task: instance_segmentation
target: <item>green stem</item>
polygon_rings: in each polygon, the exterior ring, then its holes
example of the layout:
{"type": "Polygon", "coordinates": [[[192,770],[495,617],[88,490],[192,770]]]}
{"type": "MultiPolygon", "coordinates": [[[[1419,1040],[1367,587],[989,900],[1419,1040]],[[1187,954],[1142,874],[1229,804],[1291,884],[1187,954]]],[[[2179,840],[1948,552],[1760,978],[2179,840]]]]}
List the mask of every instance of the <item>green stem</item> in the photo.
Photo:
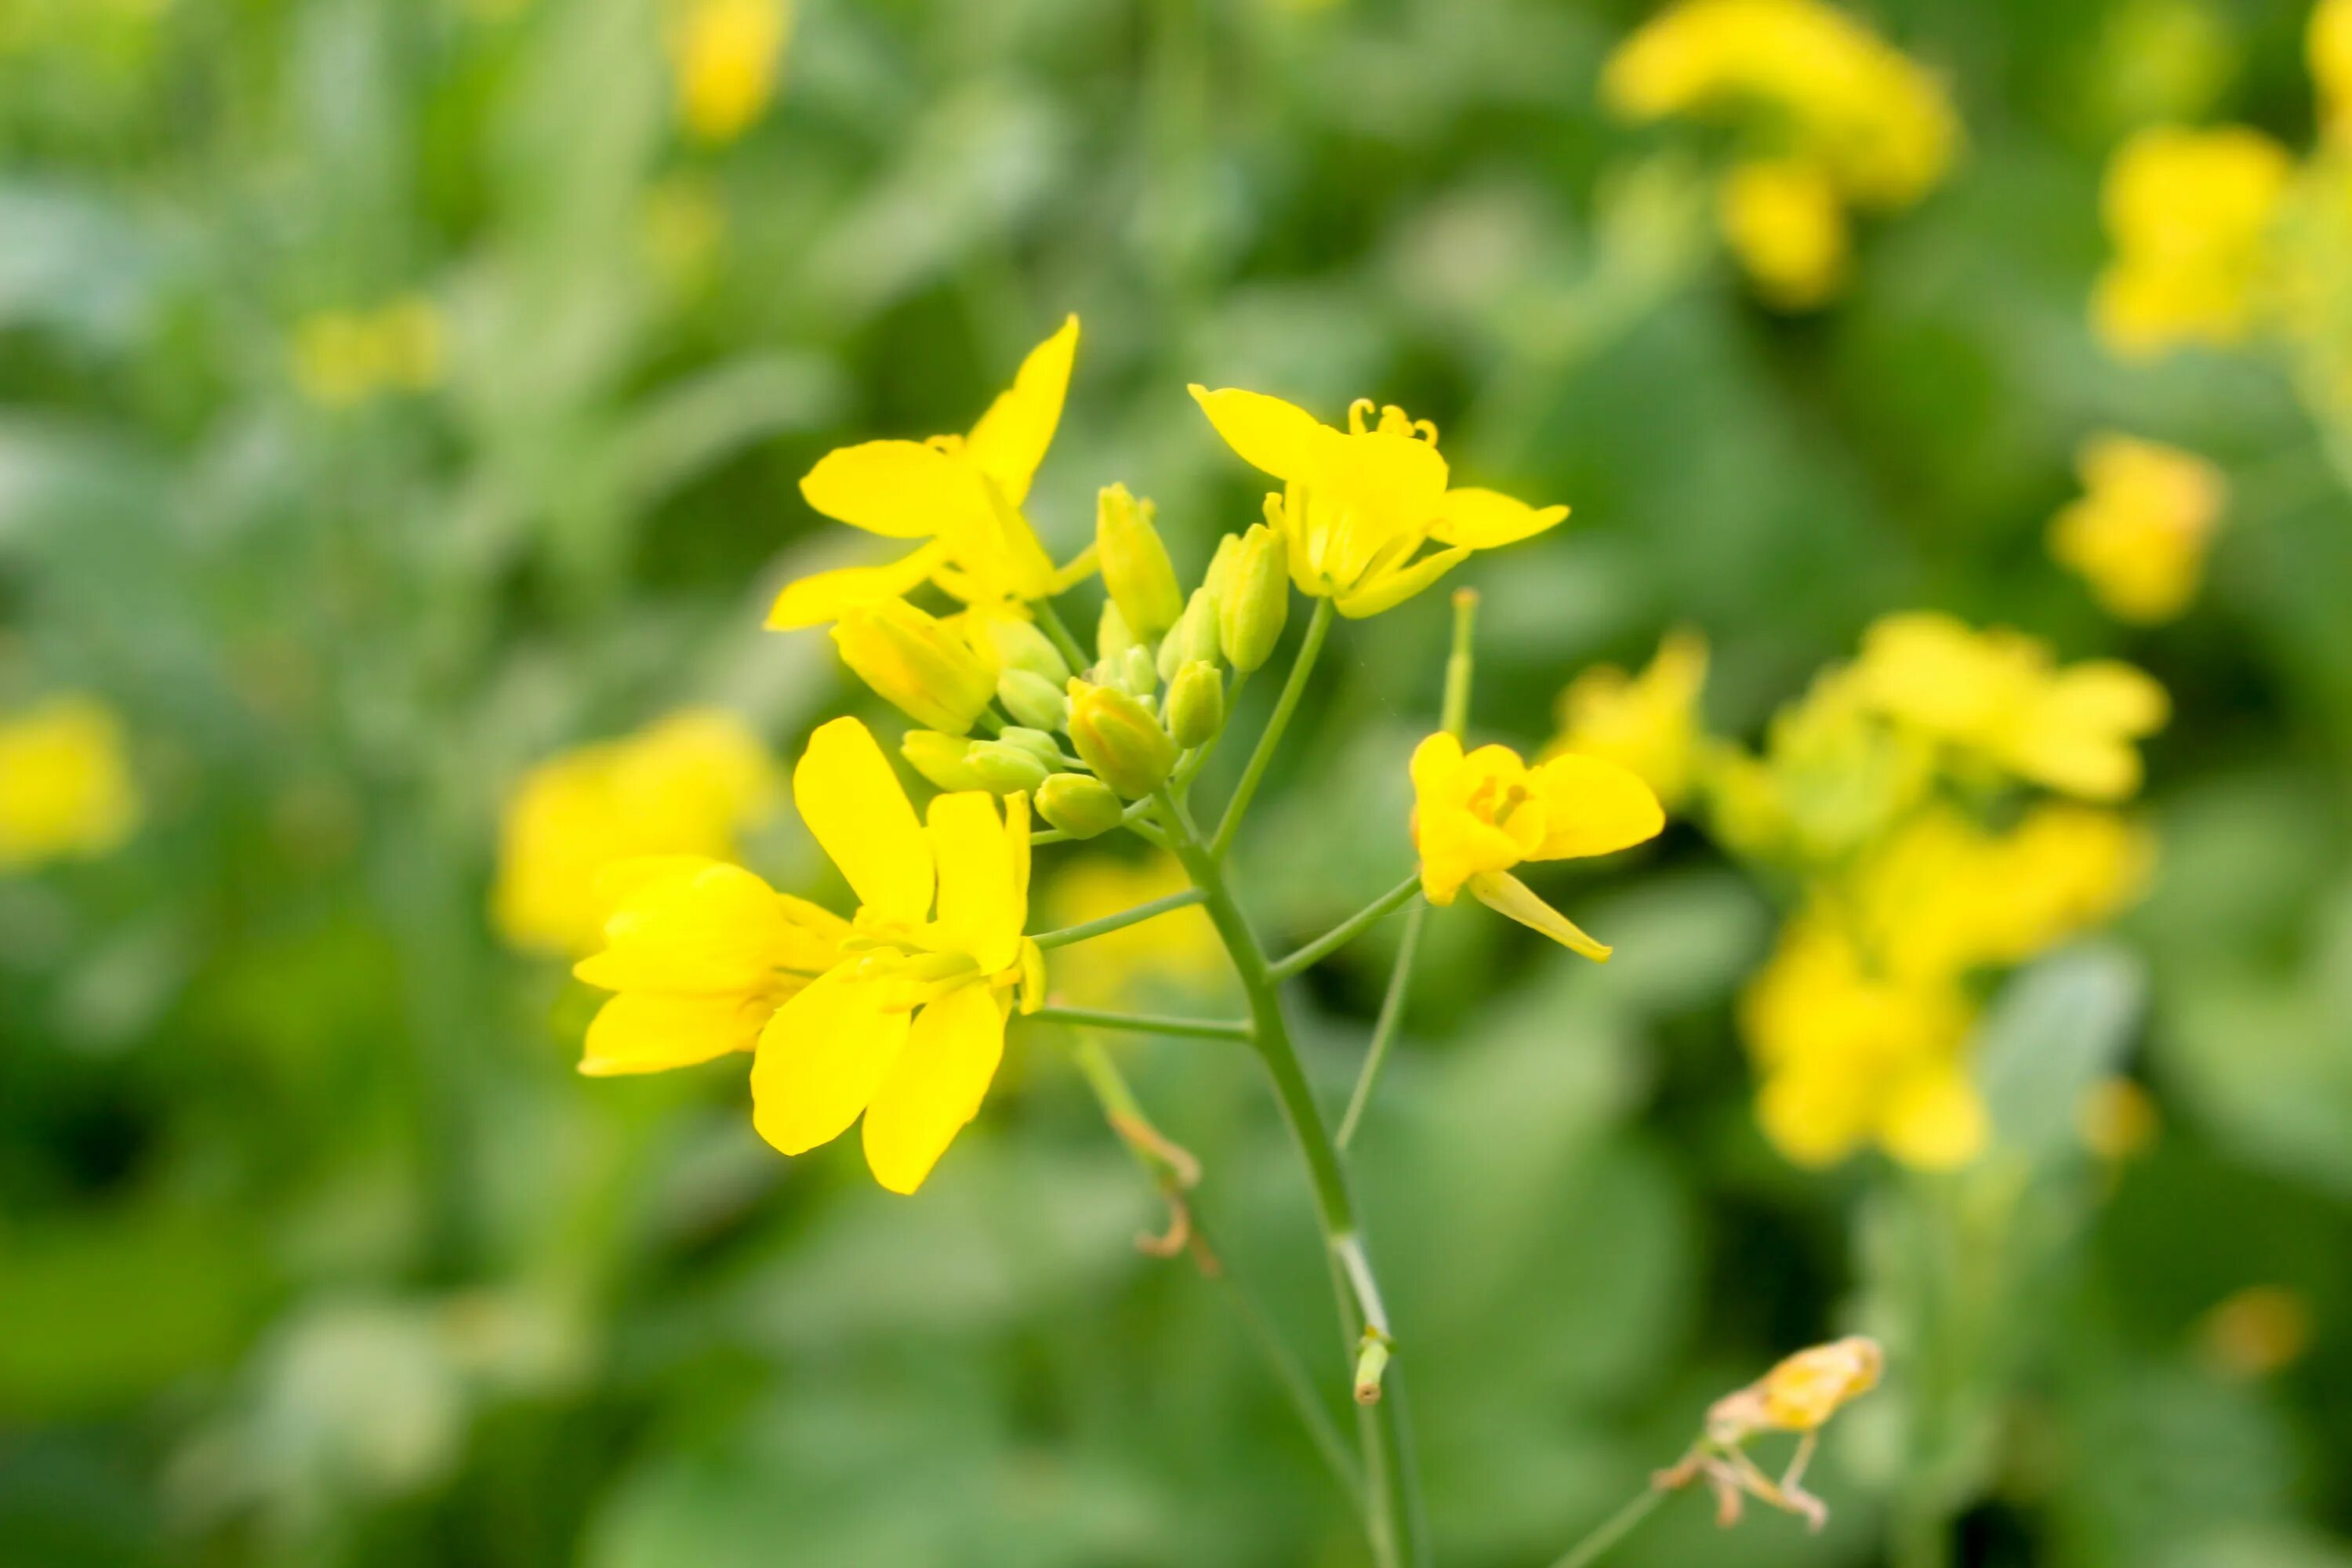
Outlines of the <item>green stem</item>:
{"type": "Polygon", "coordinates": [[[1277,981],[1292,978],[1341,948],[1400,908],[1420,892],[1420,880],[1418,869],[1377,900],[1322,936],[1269,965],[1269,972],[1277,981]]]}
{"type": "Polygon", "coordinates": [[[1025,1016],[1037,1021],[1139,1033],[1245,1041],[1252,1038],[1252,1025],[1239,1020],[1200,1019],[1168,1016],[1140,1015],[1047,1005],[1025,1016]]]}
{"type": "Polygon", "coordinates": [[[1654,1485],[1637,1495],[1553,1563],[1550,1568],[1587,1568],[1643,1521],[1668,1494],[1654,1485]]]}
{"type": "Polygon", "coordinates": [[[1465,733],[1473,672],[1475,624],[1480,599],[1475,588],[1457,588],[1451,600],[1454,613],[1451,647],[1446,667],[1442,711],[1442,727],[1460,742],[1465,733]]]}
{"type": "Polygon", "coordinates": [[[1248,805],[1300,700],[1330,626],[1334,613],[1330,598],[1318,598],[1300,647],[1285,685],[1207,849],[1210,856],[1221,861],[1228,851],[1248,805]]]}
{"type": "Polygon", "coordinates": [[[1036,935],[1034,940],[1041,949],[1049,949],[1110,933],[1202,901],[1204,896],[1196,889],[1188,889],[1113,914],[1036,935]]]}
{"type": "Polygon", "coordinates": [[[1082,673],[1095,662],[1087,656],[1049,600],[1040,599],[1032,602],[1038,623],[1074,672],[1082,673]]]}
{"type": "Polygon", "coordinates": [[[1425,900],[1410,906],[1395,962],[1362,1068],[1338,1131],[1336,1142],[1343,1152],[1349,1148],[1400,1025],[1412,967],[1429,907],[1425,900]]]}

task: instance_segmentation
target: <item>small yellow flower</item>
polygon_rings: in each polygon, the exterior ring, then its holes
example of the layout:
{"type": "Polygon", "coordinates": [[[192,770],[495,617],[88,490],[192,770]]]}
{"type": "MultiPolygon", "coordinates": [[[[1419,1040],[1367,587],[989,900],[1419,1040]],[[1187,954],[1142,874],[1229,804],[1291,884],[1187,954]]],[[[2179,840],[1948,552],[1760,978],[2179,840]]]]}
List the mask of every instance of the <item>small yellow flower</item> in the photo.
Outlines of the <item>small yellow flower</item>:
{"type": "Polygon", "coordinates": [[[2308,64],[2317,92],[2325,133],[2338,142],[2352,142],[2352,0],[2320,0],[2309,17],[2306,39],[2308,64]]]}
{"type": "Polygon", "coordinates": [[[1778,711],[1769,728],[1765,755],[1757,759],[1724,746],[1700,752],[1701,775],[1712,809],[1715,831],[1728,847],[1749,858],[1805,868],[1842,862],[1885,834],[1922,798],[1934,778],[1933,746],[1892,724],[1873,709],[1850,667],[1822,671],[1801,700],[1778,711]]]}
{"type": "Polygon", "coordinates": [[[751,1077],[756,1130],[783,1153],[796,1154],[833,1140],[863,1116],[864,1152],[877,1181],[892,1192],[913,1193],[980,1105],[1001,1059],[1005,1022],[1017,993],[1024,1012],[1042,1003],[1045,967],[1037,945],[1025,935],[1030,858],[1027,799],[1009,795],[1002,809],[984,793],[936,795],[921,824],[873,736],[856,719],[841,718],[817,729],[793,774],[793,797],[811,832],[850,884],[860,903],[841,961],[788,999],[761,1029],[751,1077]]]}
{"type": "Polygon", "coordinates": [[[717,143],[733,140],[758,120],[772,100],[793,21],[789,0],[678,0],[667,32],[679,116],[690,132],[704,142],[717,143]]]}
{"type": "Polygon", "coordinates": [[[59,695],[0,720],[0,872],[20,870],[57,859],[98,856],[120,846],[136,826],[140,805],[130,773],[121,725],[111,710],[89,696],[59,695]]]}
{"type": "Polygon", "coordinates": [[[1581,673],[1561,694],[1557,710],[1561,732],[1544,755],[1548,758],[1571,752],[1604,758],[1628,768],[1649,784],[1665,809],[1674,810],[1689,795],[1696,769],[1700,739],[1699,700],[1707,672],[1707,647],[1703,637],[1685,629],[1664,637],[1650,665],[1636,677],[1614,666],[1599,666],[1581,673]]]}
{"type": "Polygon", "coordinates": [[[2162,727],[2169,709],[2163,689],[2141,671],[2118,661],[2094,660],[2057,668],[2045,644],[2003,628],[1979,633],[1951,616],[1919,611],[1884,617],[1868,630],[1853,673],[1865,700],[1882,713],[1947,746],[2045,787],[2095,801],[2123,799],[2138,789],[2142,766],[2133,742],[2162,727]]]}
{"type": "MultiPolygon", "coordinates": [[[[1204,910],[1193,906],[1088,941],[1083,964],[1075,965],[1057,988],[1074,1002],[1087,1006],[1114,1006],[1160,989],[1196,993],[1216,985],[1227,973],[1225,955],[1204,910]]],[[[1070,862],[1054,877],[1046,900],[1055,927],[1082,924],[1187,889],[1192,884],[1174,857],[1163,853],[1139,863],[1105,854],[1090,854],[1070,862]]]]}
{"type": "Polygon", "coordinates": [[[927,541],[919,550],[886,566],[841,569],[798,580],[784,588],[767,618],[770,629],[793,629],[835,620],[848,607],[905,594],[928,579],[967,604],[998,609],[1057,593],[1092,570],[1092,551],[1057,570],[1020,510],[1059,423],[1080,329],[1074,315],[1025,358],[1011,388],[999,396],[967,436],[939,436],[928,441],[878,440],[836,449],[821,459],[800,484],[809,506],[826,516],[886,538],[927,541]]]}
{"type": "Polygon", "coordinates": [[[2102,199],[2104,219],[2116,254],[2096,284],[2093,318],[2103,340],[2118,354],[2141,358],[2186,342],[2226,346],[2244,341],[2256,326],[2264,273],[2271,264],[2270,235],[2293,171],[2286,150],[2258,131],[2231,125],[2208,131],[2158,126],[2136,134],[2115,156],[2106,173],[2102,199]]]}
{"type": "Polygon", "coordinates": [[[2204,1318],[2201,1334],[2205,1354],[2224,1374],[2240,1381],[2251,1381],[2273,1374],[2302,1358],[2309,1349],[2315,1331],[2311,1300],[2302,1293],[2280,1285],[2258,1285],[2241,1289],[2216,1305],[2204,1318]]]}
{"type": "Polygon", "coordinates": [[[1564,505],[1538,509],[1492,490],[1449,487],[1449,466],[1438,452],[1435,426],[1391,405],[1380,410],[1376,426],[1366,423],[1374,405],[1365,398],[1350,405],[1347,432],[1322,424],[1300,407],[1275,396],[1237,389],[1209,390],[1196,384],[1189,389],[1222,437],[1245,461],[1286,483],[1285,494],[1266,498],[1266,520],[1285,539],[1292,579],[1301,593],[1331,599],[1340,614],[1357,619],[1386,611],[1430,585],[1475,550],[1500,547],[1543,532],[1569,515],[1564,505]]]}
{"type": "Polygon", "coordinates": [[[2055,559],[2084,578],[2104,607],[2119,619],[2148,625],[2180,614],[2196,593],[2208,549],[2227,500],[2227,481],[2217,468],[2193,453],[2112,433],[2086,442],[2077,462],[2086,494],[2060,511],[2051,524],[2050,549],[2055,559]]]}
{"type": "Polygon", "coordinates": [[[1852,257],[1846,216],[1833,182],[1821,166],[1799,157],[1743,162],[1724,175],[1718,195],[1718,222],[1727,244],[1765,300],[1780,310],[1798,311],[1814,309],[1834,297],[1844,285],[1852,257]]]}
{"type": "Polygon", "coordinates": [[[1488,745],[1465,755],[1459,742],[1443,731],[1422,741],[1410,763],[1416,800],[1412,826],[1424,895],[1434,905],[1450,906],[1465,885],[1480,901],[1587,957],[1605,962],[1612,951],[1588,935],[1508,873],[1520,862],[1598,856],[1643,842],[1662,831],[1665,818],[1655,795],[1638,775],[1614,762],[1577,753],[1559,756],[1531,769],[1506,746],[1488,745]]]}
{"type": "Polygon", "coordinates": [[[713,709],[678,712],[628,738],[578,748],[539,764],[525,776],[508,803],[501,826],[499,868],[492,896],[495,920],[509,941],[527,949],[576,954],[593,949],[610,907],[597,886],[600,872],[614,862],[652,855],[733,858],[740,833],[767,816],[777,794],[775,769],[757,738],[734,715],[713,709]]]}

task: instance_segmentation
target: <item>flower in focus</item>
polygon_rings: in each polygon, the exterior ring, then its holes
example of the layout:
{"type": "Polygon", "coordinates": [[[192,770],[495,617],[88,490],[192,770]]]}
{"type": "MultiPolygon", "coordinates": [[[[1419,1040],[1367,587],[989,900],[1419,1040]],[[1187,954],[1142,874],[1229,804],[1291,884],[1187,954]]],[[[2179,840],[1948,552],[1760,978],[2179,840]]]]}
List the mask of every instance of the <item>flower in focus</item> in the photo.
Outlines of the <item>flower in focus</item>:
{"type": "Polygon", "coordinates": [[[2260,132],[2231,125],[2208,131],[2158,126],[2137,133],[2116,153],[2106,173],[2102,197],[2103,216],[2116,256],[2096,284],[2093,317],[2102,339],[2117,353],[2141,358],[2186,342],[2228,347],[2247,339],[2256,324],[2263,275],[2270,263],[2269,237],[2293,170],[2287,151],[2260,132]]]}
{"type": "Polygon", "coordinates": [[[789,0],[681,0],[673,9],[667,37],[680,119],[691,133],[704,142],[717,143],[734,140],[761,116],[772,100],[793,20],[789,0]]]}
{"type": "Polygon", "coordinates": [[[793,797],[809,829],[856,892],[859,905],[839,962],[788,998],[761,1028],[751,1077],[755,1128],[777,1149],[793,1155],[832,1141],[862,1117],[866,1162],[882,1186],[905,1194],[916,1191],[959,1131],[975,1115],[1001,1059],[1005,1022],[1016,996],[1025,1011],[1043,1002],[1044,958],[1026,931],[1030,853],[1026,796],[1008,795],[1002,808],[984,792],[938,795],[921,823],[872,734],[855,719],[841,718],[818,728],[793,774],[793,797]]]}
{"type": "Polygon", "coordinates": [[[1091,551],[1057,570],[1020,510],[1059,422],[1080,331],[1074,315],[1025,358],[1013,381],[966,436],[938,436],[927,441],[879,440],[836,449],[824,457],[801,481],[803,496],[820,513],[886,538],[926,541],[913,552],[884,566],[839,569],[787,584],[768,615],[770,629],[794,629],[835,620],[847,608],[906,594],[928,578],[956,598],[992,613],[1020,614],[1017,604],[1059,592],[1092,569],[1091,551]]]}
{"type": "Polygon", "coordinates": [[[1777,308],[1796,312],[1814,309],[1834,297],[1844,284],[1852,256],[1846,216],[1834,184],[1819,166],[1795,158],[1741,162],[1724,176],[1718,194],[1718,219],[1725,239],[1764,298],[1777,308]]]}
{"type": "Polygon", "coordinates": [[[1331,599],[1340,614],[1356,619],[1380,614],[1428,587],[1475,550],[1500,547],[1543,532],[1569,515],[1565,505],[1537,509],[1490,489],[1449,487],[1449,465],[1438,453],[1435,426],[1411,418],[1395,405],[1381,409],[1376,426],[1366,423],[1374,405],[1365,398],[1350,405],[1347,432],[1322,424],[1304,410],[1277,397],[1239,389],[1209,390],[1196,384],[1190,390],[1221,437],[1244,460],[1286,482],[1286,491],[1266,499],[1266,520],[1285,541],[1292,580],[1303,594],[1331,599]]]}
{"type": "Polygon", "coordinates": [[[129,769],[121,727],[113,712],[91,697],[60,694],[0,720],[0,872],[25,869],[51,860],[100,855],[119,846],[136,826],[140,806],[129,769]]]}
{"type": "Polygon", "coordinates": [[[1643,779],[1668,811],[1679,806],[1692,789],[1700,741],[1698,705],[1707,669],[1707,645],[1695,632],[1678,631],[1664,638],[1651,664],[1637,676],[1608,664],[1583,671],[1561,694],[1558,707],[1560,733],[1545,753],[1546,759],[1570,752],[1600,757],[1621,764],[1643,779]]]}
{"type": "Polygon", "coordinates": [[[2051,525],[2050,548],[2054,559],[2084,577],[2103,606],[2119,619],[2146,624],[2178,616],[2196,593],[2208,547],[2227,500],[2227,482],[2217,467],[2191,453],[2125,436],[2105,434],[2085,444],[2077,463],[2086,494],[2057,513],[2051,525]]]}
{"type": "Polygon", "coordinates": [[[324,408],[352,408],[386,392],[423,393],[440,384],[446,362],[446,332],[442,314],[431,300],[408,295],[372,310],[327,310],[307,317],[296,327],[291,365],[296,385],[307,398],[324,408]]]}
{"type": "Polygon", "coordinates": [[[1801,1489],[1801,1481],[1819,1432],[1845,1405],[1878,1385],[1885,1354],[1874,1339],[1852,1336],[1796,1352],[1775,1365],[1763,1378],[1717,1401],[1709,1409],[1699,1438],[1680,1464],[1654,1478],[1655,1486],[1670,1489],[1704,1477],[1717,1498],[1719,1522],[1727,1527],[1738,1521],[1743,1496],[1751,1496],[1769,1506],[1801,1515],[1816,1531],[1826,1522],[1826,1506],[1801,1489]],[[1800,1442],[1784,1473],[1777,1481],[1765,1476],[1745,1452],[1745,1444],[1765,1432],[1798,1434],[1800,1442]]]}
{"type": "Polygon", "coordinates": [[[945,622],[894,596],[845,607],[831,634],[845,663],[877,693],[925,728],[956,736],[967,733],[995,693],[996,675],[992,658],[969,640],[961,616],[945,622]]]}
{"type": "MultiPolygon", "coordinates": [[[[1159,989],[1195,993],[1219,984],[1228,973],[1224,952],[1204,910],[1192,906],[1089,940],[1084,965],[1074,965],[1058,987],[1074,1004],[1109,1007],[1159,989]]],[[[1106,854],[1090,854],[1066,864],[1050,884],[1047,901],[1055,927],[1079,925],[1187,889],[1192,884],[1174,858],[1163,852],[1139,863],[1106,854]]]]}
{"type": "Polygon", "coordinates": [[[768,816],[778,792],[774,767],[761,743],[739,718],[721,710],[693,710],[676,713],[627,738],[582,747],[542,763],[527,773],[508,802],[501,825],[499,864],[492,899],[495,921],[509,941],[529,949],[574,954],[593,950],[603,933],[609,906],[598,886],[599,873],[614,862],[655,855],[733,859],[740,834],[768,816]]]}
{"type": "Polygon", "coordinates": [[[2137,790],[2142,766],[2133,742],[2162,727],[2169,707],[2163,689],[2140,670],[2115,660],[2091,660],[2057,669],[2045,644],[2004,628],[1978,633],[1955,618],[1929,611],[1884,616],[1866,632],[1854,674],[1865,700],[1886,716],[1953,750],[2032,783],[2093,801],[2122,799],[2137,790]]]}
{"type": "Polygon", "coordinates": [[[604,926],[604,947],[575,966],[576,976],[588,984],[614,992],[589,1026],[580,1072],[593,1076],[650,1072],[707,1061],[728,1052],[751,1049],[778,1007],[835,963],[852,931],[848,922],[813,904],[775,891],[747,869],[698,856],[652,856],[616,862],[599,874],[599,893],[612,910],[604,926]]]}
{"type": "Polygon", "coordinates": [[[2307,62],[2316,88],[2325,134],[2337,142],[2352,142],[2352,0],[2320,0],[2309,17],[2306,37],[2307,62]]]}
{"type": "Polygon", "coordinates": [[[1442,731],[1423,739],[1412,758],[1411,772],[1416,799],[1412,825],[1424,896],[1434,905],[1450,906],[1465,885],[1481,902],[1590,958],[1605,962],[1612,952],[1550,907],[1508,872],[1520,862],[1598,856],[1645,841],[1662,831],[1665,818],[1656,796],[1635,773],[1604,758],[1570,753],[1530,768],[1509,748],[1489,744],[1465,755],[1454,736],[1442,731]]]}

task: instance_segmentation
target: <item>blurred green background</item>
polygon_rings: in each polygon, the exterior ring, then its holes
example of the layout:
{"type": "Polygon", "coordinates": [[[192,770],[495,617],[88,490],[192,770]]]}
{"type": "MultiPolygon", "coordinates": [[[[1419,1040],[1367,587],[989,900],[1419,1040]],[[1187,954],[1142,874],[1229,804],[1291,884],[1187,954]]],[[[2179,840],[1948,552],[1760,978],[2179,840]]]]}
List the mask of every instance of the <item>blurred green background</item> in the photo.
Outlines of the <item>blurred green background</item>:
{"type": "MultiPolygon", "coordinates": [[[[1019,1030],[990,1106],[918,1199],[877,1192],[845,1144],[788,1163],[751,1132],[740,1066],[597,1082],[572,1071],[592,996],[552,963],[507,952],[486,916],[501,801],[531,763],[693,703],[733,708],[785,758],[828,712],[869,706],[817,636],[762,634],[765,599],[789,574],[865,558],[801,503],[794,481],[830,446],[962,427],[1066,310],[1086,321],[1069,410],[1029,511],[1066,556],[1111,479],[1150,495],[1188,572],[1256,498],[1182,390],[1188,380],[1281,390],[1328,417],[1363,393],[1436,419],[1458,474],[1577,512],[1567,527],[1459,573],[1485,591],[1476,725],[1531,751],[1566,680],[1688,623],[1714,645],[1710,721],[1747,735],[1882,612],[1931,605],[2142,664],[2172,691],[2176,718],[2148,751],[2158,879],[2116,934],[2025,971],[1988,1025],[2031,1099],[2075,1092],[2078,1058],[2144,1082],[2159,1125],[2136,1158],[2101,1161],[2064,1136],[1997,1184],[1931,1187],[1865,1161],[1801,1173],[1759,1136],[1732,1000],[1771,942],[1771,907],[1688,826],[1577,886],[1576,916],[1621,949],[1601,971],[1468,908],[1435,914],[1399,1058],[1356,1148],[1401,1334],[1441,1562],[1543,1564],[1682,1449],[1708,1402],[1799,1346],[1862,1326],[1889,1341],[1890,1384],[1842,1418],[1818,1471],[1829,1531],[1769,1514],[1722,1534],[1689,1499],[1622,1550],[1624,1563],[2029,1563],[2342,1568],[2352,1542],[2352,503],[2284,374],[2255,354],[2117,363],[2087,327],[2105,158],[2140,123],[2232,119],[2310,144],[2302,0],[1883,0],[1871,20],[1950,84],[1968,146],[1921,205],[1866,222],[1848,292],[1804,315],[1759,306],[1714,237],[1708,134],[1618,124],[1598,104],[1601,62],[1650,9],[1631,0],[807,0],[747,25],[756,69],[680,94],[677,10],[652,0],[0,0],[0,710],[80,690],[120,715],[144,809],[112,853],[0,877],[0,1564],[1351,1564],[1362,1541],[1251,1344],[1251,1311],[1342,1393],[1302,1189],[1253,1065],[1214,1042],[1120,1043],[1152,1113],[1209,1171],[1198,1199],[1248,1297],[1130,1245],[1163,1216],[1048,1028],[1019,1030]],[[2193,447],[2230,470],[2234,501],[2194,610],[2154,631],[2117,628],[2042,548],[2081,437],[2107,426],[2193,447]]],[[[1436,712],[1447,611],[1436,594],[1342,633],[1242,850],[1267,926],[1304,937],[1373,897],[1405,869],[1403,755],[1436,712]]],[[[1336,1107],[1387,972],[1379,941],[1308,977],[1308,1049],[1336,1107]]],[[[787,812],[750,854],[782,887],[809,885],[822,863],[787,812]]]]}

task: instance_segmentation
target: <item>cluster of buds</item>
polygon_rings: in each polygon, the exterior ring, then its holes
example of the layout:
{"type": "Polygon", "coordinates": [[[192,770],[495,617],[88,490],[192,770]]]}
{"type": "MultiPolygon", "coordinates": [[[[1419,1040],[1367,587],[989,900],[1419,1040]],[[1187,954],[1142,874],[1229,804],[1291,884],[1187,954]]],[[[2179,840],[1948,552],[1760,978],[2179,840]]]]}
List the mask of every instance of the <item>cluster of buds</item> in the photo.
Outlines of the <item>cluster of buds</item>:
{"type": "Polygon", "coordinates": [[[1284,629],[1289,594],[1282,540],[1265,524],[1223,541],[1201,585],[1186,596],[1147,501],[1115,484],[1099,494],[1096,553],[1108,594],[1097,635],[1094,663],[1078,671],[1036,624],[1014,615],[965,615],[945,621],[894,598],[845,615],[834,632],[845,661],[868,685],[927,727],[909,732],[901,750],[908,763],[941,790],[1026,794],[1048,824],[1075,838],[1090,838],[1120,825],[1128,803],[1149,796],[1217,738],[1226,721],[1229,667],[1236,679],[1265,662],[1284,629]],[[988,738],[970,738],[976,725],[995,731],[988,738]]]}
{"type": "Polygon", "coordinates": [[[1727,1528],[1739,1521],[1744,1496],[1801,1517],[1817,1531],[1827,1521],[1827,1506],[1801,1487],[1802,1475],[1812,1456],[1820,1431],[1842,1406],[1877,1385],[1883,1367],[1883,1351],[1874,1340],[1851,1336],[1789,1355],[1758,1381],[1717,1400],[1708,1410],[1702,1433],[1681,1462],[1654,1477],[1654,1487],[1669,1491],[1703,1479],[1717,1497],[1718,1523],[1727,1528]],[[1766,1475],[1746,1453],[1748,1441],[1765,1433],[1793,1433],[1799,1438],[1789,1463],[1778,1480],[1766,1475]]]}

